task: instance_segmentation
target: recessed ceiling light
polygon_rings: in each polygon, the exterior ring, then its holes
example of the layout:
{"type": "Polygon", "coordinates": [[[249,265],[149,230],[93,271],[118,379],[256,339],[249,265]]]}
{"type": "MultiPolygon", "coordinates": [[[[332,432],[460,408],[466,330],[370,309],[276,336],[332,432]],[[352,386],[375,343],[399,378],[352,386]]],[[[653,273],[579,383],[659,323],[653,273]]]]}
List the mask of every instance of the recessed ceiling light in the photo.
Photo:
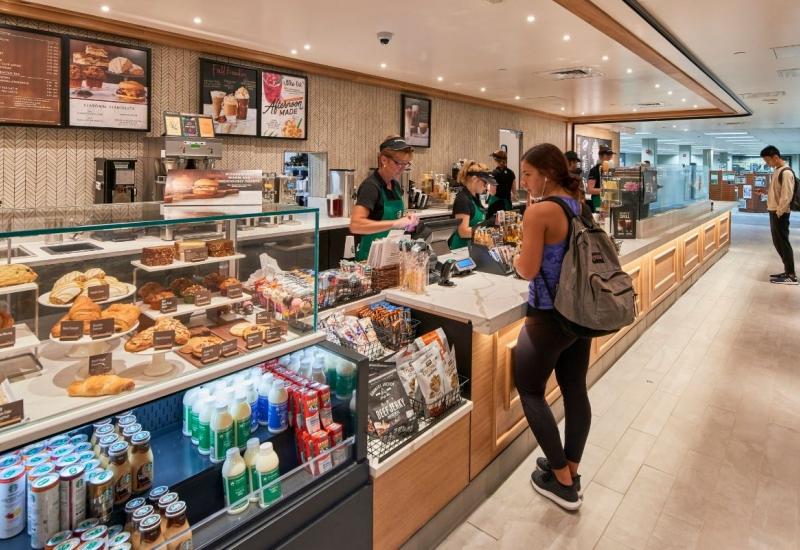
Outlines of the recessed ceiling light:
{"type": "Polygon", "coordinates": [[[486,90],[486,88],[485,87],[481,87],[480,90],[481,92],[485,92],[486,90]]]}
{"type": "Polygon", "coordinates": [[[585,112],[581,112],[582,117],[584,114],[585,116],[585,112]]]}
{"type": "Polygon", "coordinates": [[[686,102],[687,101],[686,98],[682,98],[681,100],[682,102],[686,102]]]}
{"type": "Polygon", "coordinates": [[[296,49],[292,49],[291,52],[292,55],[296,55],[298,54],[298,50],[296,49]]]}
{"type": "Polygon", "coordinates": [[[607,61],[609,60],[609,56],[608,55],[604,55],[603,57],[602,55],[602,61],[607,61]]]}
{"type": "Polygon", "coordinates": [[[202,24],[202,18],[198,17],[194,17],[193,20],[194,23],[200,25],[198,24],[202,24]]]}
{"type": "Polygon", "coordinates": [[[516,97],[515,95],[515,100],[520,100],[521,98],[521,97],[517,95],[516,97]]]}
{"type": "Polygon", "coordinates": [[[661,85],[659,84],[655,84],[655,88],[657,89],[661,87],[661,85]]]}
{"type": "Polygon", "coordinates": [[[437,81],[441,82],[443,81],[443,77],[442,76],[438,76],[437,79],[437,81]]]}
{"type": "Polygon", "coordinates": [[[563,35],[563,41],[567,41],[571,40],[571,36],[568,34],[563,35]]]}
{"type": "Polygon", "coordinates": [[[635,135],[652,135],[652,132],[635,132],[635,135]]]}
{"type": "Polygon", "coordinates": [[[631,68],[629,68],[626,70],[627,74],[631,74],[633,73],[633,69],[631,68]]]}
{"type": "Polygon", "coordinates": [[[692,108],[697,109],[698,107],[698,105],[696,104],[692,106],[694,107],[692,108]]]}
{"type": "Polygon", "coordinates": [[[677,125],[673,125],[672,127],[673,129],[677,128],[677,125]]]}
{"type": "Polygon", "coordinates": [[[688,128],[684,128],[683,130],[684,132],[688,132],[688,128]]]}
{"type": "Polygon", "coordinates": [[[386,69],[387,65],[386,63],[381,63],[380,66],[381,69],[386,69]]]}
{"type": "Polygon", "coordinates": [[[302,47],[305,48],[303,49],[307,51],[311,49],[311,45],[310,44],[306,44],[302,47]]]}
{"type": "Polygon", "coordinates": [[[102,5],[100,9],[102,10],[100,11],[107,13],[110,11],[110,7],[107,5],[102,5]]]}
{"type": "Polygon", "coordinates": [[[634,108],[633,111],[634,112],[638,112],[638,109],[634,108]]]}
{"type": "Polygon", "coordinates": [[[533,23],[535,20],[535,16],[533,15],[528,15],[526,19],[528,23],[533,23]]]}
{"type": "Polygon", "coordinates": [[[565,111],[565,107],[561,107],[560,109],[561,111],[565,111]]]}
{"type": "Polygon", "coordinates": [[[667,92],[669,96],[670,95],[673,95],[673,91],[671,90],[667,92]]]}

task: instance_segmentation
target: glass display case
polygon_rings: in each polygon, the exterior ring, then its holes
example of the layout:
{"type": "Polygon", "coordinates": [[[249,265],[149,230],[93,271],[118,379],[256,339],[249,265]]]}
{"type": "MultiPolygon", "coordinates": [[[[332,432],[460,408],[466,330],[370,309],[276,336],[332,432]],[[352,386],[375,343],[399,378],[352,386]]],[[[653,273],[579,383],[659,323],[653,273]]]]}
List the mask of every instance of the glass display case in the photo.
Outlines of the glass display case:
{"type": "MultiPolygon", "coordinates": [[[[125,523],[132,536],[153,537],[152,548],[190,538],[197,548],[220,548],[271,522],[283,522],[262,541],[272,547],[319,516],[319,508],[304,512],[297,504],[335,490],[339,479],[348,478],[343,496],[366,479],[366,408],[358,404],[366,396],[367,366],[364,357],[329,343],[317,328],[317,210],[269,205],[188,208],[140,203],[51,210],[8,210],[0,214],[0,240],[5,255],[0,274],[0,476],[25,497],[18,501],[2,500],[0,536],[4,548],[42,548],[48,538],[69,529],[72,538],[94,519],[110,530],[125,523]],[[140,496],[161,516],[143,521],[140,530],[132,529],[126,511],[140,496]],[[161,487],[186,506],[161,505],[150,491],[161,487]],[[274,222],[289,218],[296,222],[288,227],[274,222]]],[[[90,536],[109,537],[99,526],[90,536]]]]}

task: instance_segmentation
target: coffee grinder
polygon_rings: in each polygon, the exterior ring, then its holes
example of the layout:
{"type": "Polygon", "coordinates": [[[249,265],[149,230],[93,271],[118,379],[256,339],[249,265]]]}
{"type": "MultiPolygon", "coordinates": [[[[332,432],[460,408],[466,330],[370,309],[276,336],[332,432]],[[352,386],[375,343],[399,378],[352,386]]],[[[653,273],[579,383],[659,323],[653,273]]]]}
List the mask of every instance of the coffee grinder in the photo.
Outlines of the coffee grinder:
{"type": "Polygon", "coordinates": [[[95,204],[130,203],[136,201],[135,172],[136,159],[119,159],[95,158],[95,204]]]}

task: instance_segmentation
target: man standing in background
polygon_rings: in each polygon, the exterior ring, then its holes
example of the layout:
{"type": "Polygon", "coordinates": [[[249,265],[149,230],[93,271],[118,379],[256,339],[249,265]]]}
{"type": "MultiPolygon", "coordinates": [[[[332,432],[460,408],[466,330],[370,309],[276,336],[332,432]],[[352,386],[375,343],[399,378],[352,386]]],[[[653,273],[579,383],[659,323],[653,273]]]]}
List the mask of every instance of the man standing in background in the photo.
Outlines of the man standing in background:
{"type": "Polygon", "coordinates": [[[793,251],[789,238],[790,208],[796,185],[794,173],[781,157],[778,149],[771,145],[766,147],[761,151],[760,155],[768,166],[773,169],[768,194],[767,209],[768,209],[773,243],[783,262],[784,269],[782,273],[771,275],[770,283],[776,284],[799,285],[795,270],[793,251]]]}
{"type": "Polygon", "coordinates": [[[598,162],[590,171],[587,179],[586,192],[586,203],[591,209],[593,213],[597,212],[602,202],[601,195],[602,190],[601,179],[602,170],[606,169],[603,163],[610,162],[614,153],[608,146],[601,146],[599,149],[598,162]]]}
{"type": "Polygon", "coordinates": [[[497,166],[491,174],[497,182],[496,194],[494,199],[490,202],[489,207],[495,201],[500,201],[502,205],[499,207],[495,206],[495,210],[512,210],[512,196],[516,197],[516,180],[515,173],[507,167],[507,152],[503,149],[499,149],[490,155],[495,161],[497,166]]]}

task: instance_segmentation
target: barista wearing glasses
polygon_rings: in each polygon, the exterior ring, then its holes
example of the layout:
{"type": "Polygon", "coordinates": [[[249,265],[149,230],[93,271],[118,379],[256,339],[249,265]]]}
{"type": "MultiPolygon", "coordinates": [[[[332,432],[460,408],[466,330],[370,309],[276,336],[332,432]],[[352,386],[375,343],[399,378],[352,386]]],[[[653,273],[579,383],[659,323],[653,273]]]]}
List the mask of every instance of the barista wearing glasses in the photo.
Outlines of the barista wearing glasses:
{"type": "Polygon", "coordinates": [[[412,229],[419,223],[416,215],[406,213],[402,190],[399,180],[401,173],[412,165],[413,148],[398,136],[390,136],[379,146],[378,168],[362,182],[358,189],[356,203],[353,209],[349,227],[352,234],[362,236],[356,254],[356,260],[367,260],[373,240],[387,236],[391,229],[412,229]]]}
{"type": "Polygon", "coordinates": [[[463,185],[455,198],[452,209],[454,218],[459,220],[459,225],[448,241],[449,246],[451,250],[468,246],[472,239],[474,229],[485,220],[486,216],[485,210],[478,196],[485,191],[488,185],[496,186],[497,182],[486,166],[475,161],[467,161],[459,174],[457,181],[463,185]]]}

